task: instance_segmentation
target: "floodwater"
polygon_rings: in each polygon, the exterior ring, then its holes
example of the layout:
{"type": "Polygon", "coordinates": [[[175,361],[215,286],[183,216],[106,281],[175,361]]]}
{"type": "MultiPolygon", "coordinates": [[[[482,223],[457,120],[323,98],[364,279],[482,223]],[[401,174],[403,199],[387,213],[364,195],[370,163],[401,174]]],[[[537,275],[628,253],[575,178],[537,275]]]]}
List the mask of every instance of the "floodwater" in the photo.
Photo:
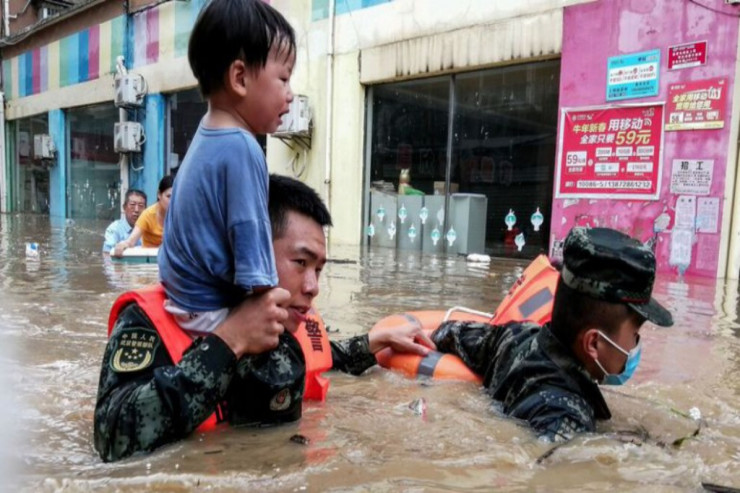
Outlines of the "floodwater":
{"type": "MultiPolygon", "coordinates": [[[[179,443],[117,463],[103,464],[92,447],[93,412],[109,308],[118,294],[157,280],[156,266],[105,264],[100,253],[104,223],[81,224],[29,215],[0,215],[0,456],[0,489],[32,491],[355,491],[605,491],[703,491],[702,482],[740,488],[740,330],[737,321],[738,283],[660,278],[655,296],[672,310],[677,323],[671,330],[644,326],[642,362],[633,380],[623,387],[604,388],[614,419],[600,425],[599,433],[584,435],[557,447],[538,441],[526,428],[500,414],[475,384],[411,381],[376,367],[359,378],[332,372],[330,396],[324,405],[307,404],[301,422],[270,429],[236,429],[223,426],[209,434],[196,434],[179,443]],[[25,242],[39,242],[40,260],[26,260],[25,242]],[[417,416],[408,405],[421,397],[427,402],[426,416],[417,416]],[[306,446],[289,441],[296,432],[310,438],[306,446]]],[[[468,264],[462,259],[383,250],[361,252],[355,248],[334,248],[328,253],[336,260],[325,267],[317,305],[338,338],[362,333],[384,315],[411,309],[433,309],[461,305],[492,311],[525,265],[521,262],[495,260],[490,267],[468,264]]]]}

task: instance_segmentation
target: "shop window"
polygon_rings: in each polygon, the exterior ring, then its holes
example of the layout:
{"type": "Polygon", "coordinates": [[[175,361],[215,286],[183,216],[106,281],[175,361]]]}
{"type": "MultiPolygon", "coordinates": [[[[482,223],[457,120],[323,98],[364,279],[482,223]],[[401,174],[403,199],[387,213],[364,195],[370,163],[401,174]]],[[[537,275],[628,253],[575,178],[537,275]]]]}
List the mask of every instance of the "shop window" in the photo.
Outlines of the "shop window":
{"type": "Polygon", "coordinates": [[[15,210],[21,212],[29,212],[45,214],[49,214],[49,164],[34,156],[34,135],[48,134],[48,115],[44,114],[22,119],[16,121],[15,143],[16,169],[15,175],[16,181],[13,185],[15,192],[15,210]]]}
{"type": "MultiPolygon", "coordinates": [[[[424,195],[457,194],[456,199],[464,200],[470,213],[486,217],[474,217],[465,231],[472,243],[476,233],[473,224],[485,225],[485,252],[498,256],[530,258],[548,250],[549,224],[552,201],[557,123],[560,61],[555,60],[515,65],[442,77],[373,86],[369,103],[372,115],[370,123],[370,190],[397,193],[402,170],[410,186],[424,195]],[[450,113],[454,117],[449,129],[450,113]]],[[[378,222],[370,215],[368,223],[378,222]]],[[[442,235],[450,231],[447,223],[442,235]]]]}
{"type": "Polygon", "coordinates": [[[427,194],[433,194],[435,181],[444,183],[445,175],[449,106],[449,77],[375,86],[373,93],[373,110],[371,168],[371,188],[397,192],[401,171],[407,169],[411,186],[427,194]]]}
{"type": "MultiPolygon", "coordinates": [[[[168,119],[169,123],[168,146],[167,174],[176,174],[201,120],[209,108],[197,89],[192,89],[171,94],[168,99],[168,119]]],[[[266,136],[257,136],[264,152],[266,148],[266,136]]]]}
{"type": "Polygon", "coordinates": [[[68,110],[69,148],[69,164],[67,180],[67,216],[74,219],[83,218],[112,220],[119,218],[121,209],[120,198],[120,175],[119,154],[114,152],[113,132],[114,124],[119,118],[118,109],[110,104],[68,110]]]}
{"type": "Polygon", "coordinates": [[[457,184],[459,192],[481,194],[487,196],[486,247],[489,253],[498,256],[531,258],[548,250],[556,144],[559,80],[559,60],[510,66],[483,71],[456,75],[454,80],[455,102],[452,147],[451,181],[457,184]],[[507,215],[512,223],[507,225],[507,215]]]}

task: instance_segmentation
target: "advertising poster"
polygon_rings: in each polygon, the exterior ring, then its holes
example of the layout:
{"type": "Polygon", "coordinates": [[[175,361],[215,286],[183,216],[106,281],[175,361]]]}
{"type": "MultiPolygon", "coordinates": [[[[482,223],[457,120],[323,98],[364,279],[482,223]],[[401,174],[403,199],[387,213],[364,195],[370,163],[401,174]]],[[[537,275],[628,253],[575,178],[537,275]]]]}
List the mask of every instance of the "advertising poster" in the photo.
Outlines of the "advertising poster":
{"type": "Polygon", "coordinates": [[[720,201],[719,197],[702,197],[698,199],[696,222],[696,231],[699,233],[718,233],[719,211],[720,201]]]}
{"type": "Polygon", "coordinates": [[[659,83],[660,49],[612,57],[608,58],[606,100],[608,101],[655,96],[659,94],[659,83]]]}
{"type": "Polygon", "coordinates": [[[669,47],[668,54],[668,70],[674,70],[700,66],[706,64],[707,54],[707,41],[700,41],[698,42],[686,43],[669,47]]]}
{"type": "Polygon", "coordinates": [[[691,263],[692,258],[693,234],[692,230],[684,229],[674,229],[671,233],[671,241],[669,257],[669,265],[677,266],[681,269],[685,270],[691,263]]]}
{"type": "Polygon", "coordinates": [[[675,194],[709,195],[713,176],[713,167],[714,161],[706,159],[699,160],[695,159],[674,159],[672,165],[670,191],[675,194]]]}
{"type": "Polygon", "coordinates": [[[675,216],[674,229],[684,229],[693,231],[695,229],[696,221],[696,196],[679,196],[676,203],[675,210],[675,216]]]}
{"type": "Polygon", "coordinates": [[[727,78],[715,78],[705,80],[677,83],[669,85],[666,112],[666,118],[665,131],[705,129],[718,129],[724,127],[725,112],[727,96],[727,78]]]}
{"type": "Polygon", "coordinates": [[[556,175],[556,198],[587,198],[642,199],[655,200],[659,195],[662,163],[663,119],[663,103],[626,106],[610,106],[590,108],[564,108],[561,113],[558,157],[556,175]]]}

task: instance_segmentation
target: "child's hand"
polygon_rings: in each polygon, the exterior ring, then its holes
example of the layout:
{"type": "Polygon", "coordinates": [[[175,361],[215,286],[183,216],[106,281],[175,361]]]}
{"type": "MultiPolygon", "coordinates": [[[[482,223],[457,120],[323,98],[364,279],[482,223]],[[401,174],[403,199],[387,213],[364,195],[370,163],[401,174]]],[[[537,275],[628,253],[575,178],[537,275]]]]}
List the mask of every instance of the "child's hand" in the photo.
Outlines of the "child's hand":
{"type": "Polygon", "coordinates": [[[214,334],[220,337],[232,350],[238,359],[245,354],[259,354],[275,348],[284,329],[284,323],[288,316],[287,310],[279,306],[286,303],[290,297],[289,291],[281,288],[273,288],[263,293],[254,295],[247,298],[239,305],[231,311],[224,323],[215,330],[214,334]]]}

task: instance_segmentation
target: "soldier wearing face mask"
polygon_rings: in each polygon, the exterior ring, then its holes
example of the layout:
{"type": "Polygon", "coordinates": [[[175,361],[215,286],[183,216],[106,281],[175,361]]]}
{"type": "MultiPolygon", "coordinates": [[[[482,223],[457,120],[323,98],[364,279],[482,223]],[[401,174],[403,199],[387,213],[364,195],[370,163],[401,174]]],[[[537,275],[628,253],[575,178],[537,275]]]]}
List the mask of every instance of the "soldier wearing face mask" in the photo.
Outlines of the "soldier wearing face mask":
{"type": "Polygon", "coordinates": [[[568,439],[576,433],[595,430],[595,421],[608,419],[612,416],[597,384],[620,385],[629,379],[639,364],[641,349],[639,330],[646,320],[661,326],[672,326],[672,315],[651,297],[656,267],[654,254],[647,246],[620,232],[606,228],[573,228],[564,242],[563,265],[553,305],[552,321],[544,326],[528,322],[513,322],[500,326],[471,322],[445,322],[431,336],[440,351],[458,355],[474,371],[484,377],[484,385],[495,400],[500,401],[506,414],[527,421],[539,435],[551,440],[568,439]]]}

